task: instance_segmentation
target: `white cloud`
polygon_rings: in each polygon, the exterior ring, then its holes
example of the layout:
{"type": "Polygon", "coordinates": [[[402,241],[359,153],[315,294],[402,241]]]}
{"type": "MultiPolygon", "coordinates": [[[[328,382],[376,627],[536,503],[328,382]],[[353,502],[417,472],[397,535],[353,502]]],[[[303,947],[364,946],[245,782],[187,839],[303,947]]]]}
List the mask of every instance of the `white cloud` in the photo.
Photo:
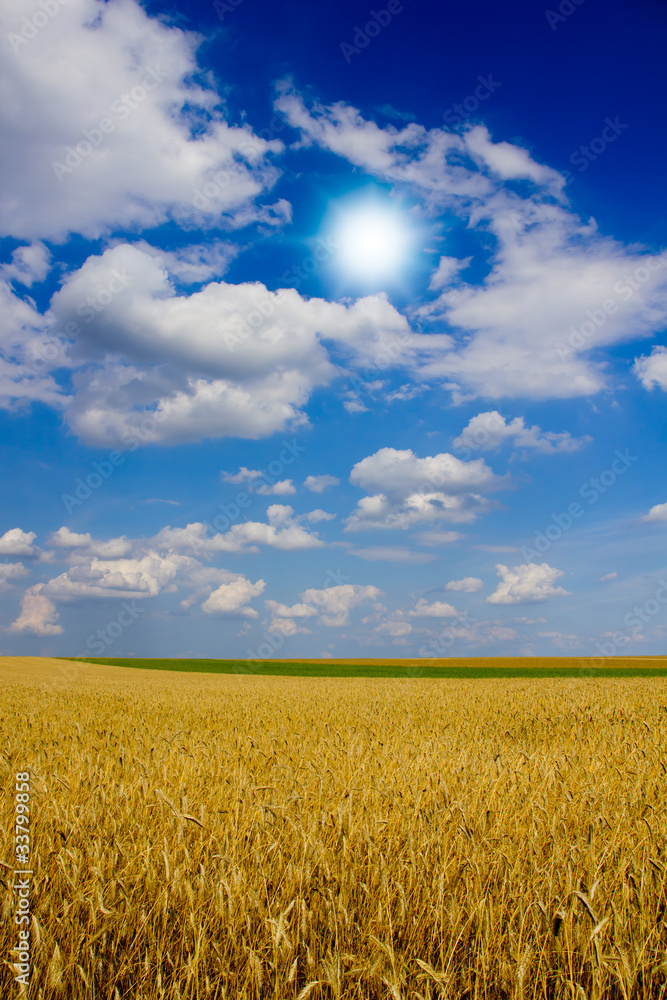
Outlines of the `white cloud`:
{"type": "Polygon", "coordinates": [[[495,475],[482,459],[464,462],[448,453],[444,453],[420,459],[410,450],[384,448],[354,465],[349,481],[373,494],[361,499],[352,515],[347,519],[345,531],[355,531],[370,528],[388,528],[405,529],[421,523],[442,519],[463,522],[474,520],[476,515],[489,509],[491,503],[475,491],[479,489],[497,489],[507,481],[495,475]]]}
{"type": "Polygon", "coordinates": [[[132,543],[124,536],[104,541],[94,541],[90,533],[81,534],[73,532],[64,525],[49,537],[49,544],[59,549],[78,550],[85,550],[84,557],[91,555],[106,558],[118,558],[130,555],[132,551],[132,543]]]}
{"type": "Polygon", "coordinates": [[[327,107],[315,103],[309,110],[301,97],[287,81],[280,85],[275,107],[284,114],[290,126],[300,130],[305,142],[313,143],[342,157],[370,173],[390,181],[409,184],[419,189],[431,204],[446,204],[488,195],[493,189],[492,183],[479,172],[471,170],[464,162],[469,152],[463,137],[442,129],[428,130],[414,122],[399,130],[392,126],[381,128],[373,121],[365,120],[358,110],[341,102],[327,107]]]}
{"type": "MultiPolygon", "coordinates": [[[[422,379],[442,379],[454,392],[454,398],[567,398],[596,393],[609,383],[604,366],[588,353],[641,336],[650,336],[667,314],[667,276],[664,256],[642,253],[600,236],[593,222],[584,225],[563,207],[540,204],[535,219],[525,223],[520,220],[529,203],[503,193],[479,208],[472,221],[491,230],[498,242],[490,273],[479,285],[462,285],[438,297],[439,318],[458,331],[461,340],[454,350],[433,351],[433,358],[420,369],[422,379]],[[634,290],[626,281],[628,274],[647,276],[634,290]]],[[[437,307],[425,307],[421,313],[428,317],[437,307]]]]}
{"type": "Polygon", "coordinates": [[[255,584],[245,578],[240,578],[227,583],[222,584],[210,594],[206,601],[202,603],[201,607],[204,612],[211,615],[221,615],[233,613],[237,613],[247,617],[258,618],[258,613],[255,609],[245,606],[250,600],[263,592],[265,588],[265,580],[258,580],[255,584]]]}
{"type": "Polygon", "coordinates": [[[37,535],[33,532],[25,532],[19,528],[13,528],[5,532],[0,538],[0,556],[7,556],[27,558],[38,558],[40,554],[40,549],[32,544],[37,535]]]}
{"type": "Polygon", "coordinates": [[[149,228],[173,218],[182,225],[226,222],[233,225],[259,218],[271,219],[271,212],[253,207],[253,201],[273,184],[278,172],[268,163],[267,153],[282,149],[282,143],[262,141],[248,126],[234,127],[223,118],[219,95],[196,82],[199,75],[194,53],[201,38],[150,16],[133,0],[111,0],[103,5],[92,0],[74,0],[61,6],[48,25],[27,42],[20,33],[26,10],[21,0],[6,0],[0,18],[3,53],[3,89],[13,95],[11,102],[3,101],[1,112],[6,140],[1,170],[5,196],[0,206],[0,226],[5,233],[24,239],[63,239],[72,231],[94,238],[110,228],[149,228]]]}
{"type": "Polygon", "coordinates": [[[328,627],[339,627],[347,624],[351,610],[364,603],[377,600],[382,592],[376,587],[371,585],[343,584],[319,590],[315,589],[308,589],[300,595],[304,602],[319,609],[321,623],[328,627]]]}
{"type": "Polygon", "coordinates": [[[667,522],[667,503],[653,505],[648,514],[644,515],[641,519],[643,523],[662,523],[667,522]]]}
{"type": "Polygon", "coordinates": [[[0,278],[0,407],[14,409],[36,399],[59,409],[68,404],[68,396],[48,373],[49,369],[63,364],[63,350],[61,344],[48,331],[48,322],[37,312],[34,301],[18,298],[5,278],[0,278]]]}
{"type": "Polygon", "coordinates": [[[649,390],[657,386],[667,391],[667,347],[660,345],[654,347],[650,355],[641,357],[636,359],[633,369],[644,387],[649,390]]]}
{"type": "Polygon", "coordinates": [[[339,484],[340,480],[334,476],[325,474],[316,476],[310,474],[304,481],[304,486],[311,491],[317,493],[322,493],[328,488],[339,484]]]}
{"type": "Polygon", "coordinates": [[[462,432],[453,442],[454,446],[461,449],[480,450],[493,450],[498,448],[506,441],[513,439],[515,447],[531,448],[544,453],[571,452],[592,440],[589,436],[574,438],[567,432],[558,433],[550,432],[542,432],[539,426],[526,427],[524,417],[517,417],[508,422],[498,411],[482,412],[472,418],[462,432]]]}
{"type": "Polygon", "coordinates": [[[277,633],[286,637],[290,637],[299,634],[303,634],[308,635],[313,634],[311,630],[298,624],[290,618],[279,617],[271,620],[266,628],[269,633],[277,633]]]}
{"type": "Polygon", "coordinates": [[[525,179],[533,181],[537,185],[551,189],[553,195],[559,195],[565,183],[564,177],[560,173],[533,160],[524,148],[505,142],[492,142],[487,127],[478,124],[465,133],[465,141],[470,152],[493,172],[505,180],[525,179]]]}
{"type": "Polygon", "coordinates": [[[235,484],[251,483],[265,475],[259,470],[251,470],[242,465],[237,473],[221,472],[220,477],[223,482],[227,482],[235,484]]]}
{"type": "MultiPolygon", "coordinates": [[[[617,579],[619,575],[617,571],[613,571],[604,575],[599,578],[599,582],[604,582],[611,581],[617,579]]],[[[667,520],[667,505],[666,503],[665,519],[667,520]]]]}
{"type": "MultiPolygon", "coordinates": [[[[58,576],[26,591],[28,603],[14,631],[30,628],[23,621],[32,622],[42,615],[45,626],[52,626],[55,620],[51,615],[55,603],[78,603],[87,601],[125,599],[141,600],[154,598],[163,593],[175,593],[185,588],[187,595],[181,602],[181,607],[186,611],[198,602],[206,614],[237,613],[250,618],[258,617],[254,609],[245,607],[251,598],[263,592],[265,585],[263,580],[253,583],[242,574],[223,568],[202,565],[196,558],[178,551],[203,538],[202,525],[195,524],[183,529],[164,529],[151,539],[128,539],[124,537],[106,540],[95,539],[88,533],[75,533],[64,526],[52,534],[51,540],[59,554],[59,559],[69,561],[69,567],[58,576]]],[[[214,545],[205,555],[222,550],[214,545]]],[[[289,515],[281,514],[289,523],[289,515]]]]}
{"type": "Polygon", "coordinates": [[[414,609],[408,612],[408,615],[412,617],[433,617],[438,618],[451,617],[455,617],[457,613],[456,609],[451,605],[445,602],[434,602],[430,604],[423,598],[420,598],[414,609]]]}
{"type": "Polygon", "coordinates": [[[441,290],[451,284],[458,273],[470,263],[471,258],[461,259],[448,256],[441,256],[437,267],[430,277],[429,286],[429,290],[441,290]]]}
{"type": "Polygon", "coordinates": [[[317,616],[318,612],[315,608],[310,605],[303,603],[298,603],[291,606],[287,606],[274,600],[266,600],[265,603],[269,609],[273,617],[284,618],[300,618],[317,616]]]}
{"type": "Polygon", "coordinates": [[[51,254],[47,247],[41,242],[36,242],[25,246],[19,246],[13,251],[11,264],[0,265],[0,275],[9,281],[16,281],[30,288],[35,282],[41,283],[48,274],[51,264],[51,254]]]}
{"type": "Polygon", "coordinates": [[[304,519],[312,523],[318,523],[316,522],[335,520],[336,515],[318,508],[317,508],[303,515],[299,515],[304,519]]]}
{"type": "Polygon", "coordinates": [[[296,493],[296,489],[291,479],[278,481],[273,484],[264,484],[259,487],[257,491],[259,494],[266,495],[288,495],[296,493]]]}
{"type": "Polygon", "coordinates": [[[12,585],[9,581],[28,575],[28,571],[22,563],[16,563],[0,562],[0,592],[10,589],[12,585]]]}
{"type": "Polygon", "coordinates": [[[167,586],[173,582],[180,571],[191,563],[183,557],[171,555],[164,556],[150,548],[132,558],[116,558],[104,559],[94,556],[77,562],[65,572],[44,585],[44,595],[55,600],[64,602],[96,598],[144,598],[155,597],[167,586]]]}
{"type": "MultiPolygon", "coordinates": [[[[323,547],[325,543],[318,535],[304,529],[298,521],[311,519],[309,514],[294,516],[293,508],[288,505],[272,504],[267,509],[267,522],[249,521],[233,524],[227,532],[209,535],[207,526],[200,522],[191,523],[184,528],[163,528],[153,540],[159,545],[178,552],[189,552],[198,557],[208,556],[220,552],[256,552],[259,544],[286,551],[323,547]]],[[[318,513],[314,520],[322,520],[318,513]]]]}
{"type": "Polygon", "coordinates": [[[470,593],[474,593],[483,588],[483,582],[481,579],[473,577],[466,577],[462,579],[450,581],[444,586],[446,590],[470,593]]]}
{"type": "Polygon", "coordinates": [[[226,272],[230,263],[241,249],[237,244],[213,240],[205,244],[193,244],[179,248],[174,251],[166,251],[152,246],[142,239],[133,244],[136,248],[154,258],[181,284],[186,286],[206,282],[213,278],[220,279],[226,272]]]}
{"type": "Polygon", "coordinates": [[[259,282],[236,284],[213,282],[189,295],[177,295],[167,272],[153,256],[127,244],[119,244],[98,256],[89,257],[52,298],[52,314],[62,328],[74,323],[78,332],[69,353],[69,364],[83,366],[73,377],[75,395],[64,415],[71,428],[86,442],[102,446],[177,442],[227,436],[255,439],[308,422],[303,410],[314,387],[328,384],[337,373],[320,338],[332,339],[357,364],[409,329],[407,321],[382,294],[368,296],[348,305],[304,298],[293,288],[272,292],[259,282]]]}
{"type": "Polygon", "coordinates": [[[496,568],[500,581],[495,592],[486,598],[487,602],[494,604],[518,604],[542,601],[554,596],[569,594],[564,588],[554,585],[556,580],[564,575],[562,571],[552,567],[545,563],[540,564],[530,563],[516,566],[511,569],[502,564],[497,564],[496,568]]]}
{"type": "Polygon", "coordinates": [[[392,620],[379,624],[374,631],[382,635],[386,635],[392,638],[397,638],[405,636],[409,634],[413,631],[412,625],[407,622],[398,620],[392,620]]]}
{"type": "Polygon", "coordinates": [[[43,594],[44,584],[38,583],[26,590],[23,596],[21,611],[18,617],[6,630],[11,633],[19,633],[26,632],[41,636],[49,636],[63,634],[63,627],[57,623],[59,616],[53,603],[48,597],[43,594]]]}

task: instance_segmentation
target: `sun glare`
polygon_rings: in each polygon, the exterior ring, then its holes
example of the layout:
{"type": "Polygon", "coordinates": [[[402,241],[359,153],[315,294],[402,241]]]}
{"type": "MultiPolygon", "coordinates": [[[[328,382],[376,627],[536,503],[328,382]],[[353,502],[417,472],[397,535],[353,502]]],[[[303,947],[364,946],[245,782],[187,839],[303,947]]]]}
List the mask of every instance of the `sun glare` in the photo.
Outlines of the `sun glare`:
{"type": "Polygon", "coordinates": [[[367,205],[348,209],[341,218],[337,232],[338,255],[341,266],[349,275],[375,279],[396,275],[406,258],[409,242],[408,230],[397,212],[380,206],[367,205]]]}

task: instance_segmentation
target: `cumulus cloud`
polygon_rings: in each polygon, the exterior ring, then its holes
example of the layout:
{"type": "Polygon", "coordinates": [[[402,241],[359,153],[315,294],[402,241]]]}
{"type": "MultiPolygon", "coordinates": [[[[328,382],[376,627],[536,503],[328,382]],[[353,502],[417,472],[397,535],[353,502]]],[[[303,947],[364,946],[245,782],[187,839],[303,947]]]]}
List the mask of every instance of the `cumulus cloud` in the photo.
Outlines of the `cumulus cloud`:
{"type": "Polygon", "coordinates": [[[297,624],[293,619],[285,617],[272,618],[267,627],[269,633],[276,633],[285,637],[290,637],[299,634],[303,634],[308,635],[313,634],[311,630],[302,625],[297,624]]]}
{"type": "Polygon", "coordinates": [[[667,503],[654,505],[646,515],[644,515],[641,519],[643,523],[662,523],[667,522],[667,503]]]}
{"type": "Polygon", "coordinates": [[[51,264],[51,253],[43,243],[38,241],[25,246],[19,246],[13,251],[11,263],[0,266],[0,275],[10,281],[15,281],[27,287],[31,287],[35,282],[39,283],[43,281],[49,272],[51,264]]]}
{"type": "MultiPolygon", "coordinates": [[[[257,281],[234,285],[222,281],[209,283],[191,294],[177,294],[163,262],[130,244],[119,244],[88,260],[69,276],[51,301],[52,315],[62,329],[73,323],[74,332],[68,358],[78,369],[73,378],[75,393],[64,414],[71,428],[88,443],[104,446],[159,443],[168,444],[210,437],[233,436],[255,439],[308,422],[303,409],[313,388],[328,384],[337,373],[321,340],[332,340],[357,364],[409,329],[408,322],[381,293],[346,304],[303,298],[294,288],[271,291],[257,281]]],[[[246,470],[250,482],[257,471],[246,470]]]]}
{"type": "Polygon", "coordinates": [[[300,595],[305,603],[318,609],[321,623],[328,627],[336,627],[343,626],[348,623],[351,610],[366,602],[376,601],[382,592],[376,587],[371,585],[344,584],[322,589],[308,589],[300,595]]]}
{"type": "Polygon", "coordinates": [[[6,137],[1,172],[5,195],[0,205],[0,226],[5,233],[23,239],[63,239],[73,231],[94,238],[111,228],[150,228],[173,218],[182,225],[239,224],[258,218],[271,220],[271,210],[255,206],[255,200],[272,186],[278,175],[268,158],[283,145],[258,138],[248,126],[234,126],[225,119],[218,94],[197,82],[201,78],[194,55],[200,38],[148,15],[135,0],[112,0],[103,4],[90,0],[75,0],[62,6],[46,27],[28,41],[19,33],[26,10],[20,0],[9,0],[2,6],[3,88],[14,95],[11,103],[2,103],[3,130],[6,137]]]}
{"type": "Polygon", "coordinates": [[[266,600],[265,603],[269,609],[273,617],[284,618],[299,618],[316,616],[318,612],[313,606],[303,603],[298,603],[291,606],[287,606],[274,600],[266,600]]]}
{"type": "Polygon", "coordinates": [[[409,634],[413,631],[413,627],[410,623],[400,620],[391,620],[379,624],[375,629],[376,633],[394,638],[401,638],[409,634]]]}
{"type": "MultiPolygon", "coordinates": [[[[57,604],[79,604],[90,601],[128,599],[152,599],[163,593],[187,592],[180,605],[185,611],[198,602],[207,614],[237,613],[247,617],[257,617],[257,612],[244,606],[264,590],[264,581],[252,582],[243,575],[221,567],[205,566],[191,554],[181,552],[192,530],[203,526],[191,525],[180,534],[167,528],[152,538],[116,538],[101,540],[93,538],[90,533],[76,533],[63,526],[51,535],[51,540],[60,560],[69,563],[67,570],[27,592],[30,622],[43,612],[45,626],[53,626],[54,620],[46,613],[57,604]]],[[[19,571],[11,571],[8,576],[17,576],[19,571]]],[[[193,537],[202,537],[195,531],[193,537]]]]}
{"type": "Polygon", "coordinates": [[[49,369],[58,367],[65,363],[62,345],[50,332],[48,320],[37,311],[34,301],[20,298],[14,291],[6,278],[0,277],[0,406],[6,409],[16,409],[36,400],[60,410],[68,404],[69,397],[49,373],[49,369]]]}
{"type": "Polygon", "coordinates": [[[560,173],[533,160],[527,150],[507,142],[492,142],[488,128],[482,125],[476,125],[465,133],[465,141],[469,151],[494,173],[504,180],[512,180],[525,179],[533,181],[536,185],[550,188],[554,194],[559,195],[566,181],[560,173]]]}
{"type": "Polygon", "coordinates": [[[252,483],[257,479],[263,477],[262,471],[249,469],[242,465],[237,473],[230,473],[225,471],[221,472],[220,477],[223,482],[228,482],[234,484],[252,483]]]}
{"type": "Polygon", "coordinates": [[[30,633],[42,637],[62,634],[64,630],[61,625],[57,624],[59,615],[54,604],[43,592],[44,586],[41,582],[26,590],[23,596],[21,610],[17,619],[6,630],[11,633],[30,633]]]}
{"type": "Polygon", "coordinates": [[[384,448],[354,465],[349,481],[372,494],[360,500],[356,509],[346,522],[346,531],[356,531],[368,528],[388,528],[405,529],[422,523],[441,519],[464,522],[474,520],[476,515],[490,509],[490,503],[476,491],[482,489],[488,490],[500,488],[507,481],[495,475],[482,459],[465,462],[448,453],[444,453],[420,459],[410,450],[384,448]]]}
{"type": "MultiPolygon", "coordinates": [[[[618,578],[618,571],[614,571],[604,575],[599,578],[599,582],[603,582],[612,581],[618,578]]],[[[667,505],[666,503],[665,519],[667,520],[667,505]]]]}
{"type": "Polygon", "coordinates": [[[337,517],[334,513],[327,512],[319,508],[317,508],[300,516],[305,520],[314,523],[333,520],[337,517]]]}
{"type": "Polygon", "coordinates": [[[453,580],[448,582],[445,586],[446,590],[470,593],[474,593],[483,588],[483,582],[481,579],[473,577],[466,577],[459,580],[453,580]]]}
{"type": "Polygon", "coordinates": [[[420,598],[415,608],[409,611],[408,615],[412,617],[433,617],[437,618],[450,617],[455,617],[457,613],[456,609],[451,605],[445,602],[434,602],[430,604],[424,598],[420,598]]]}
{"type": "Polygon", "coordinates": [[[657,386],[667,392],[667,347],[660,345],[654,347],[650,355],[636,359],[633,369],[644,387],[649,390],[657,386]]]}
{"type": "Polygon", "coordinates": [[[453,283],[453,279],[457,276],[458,272],[467,266],[470,262],[472,258],[461,259],[448,256],[441,256],[437,267],[431,275],[429,282],[429,289],[439,291],[453,283]]]}
{"type": "Polygon", "coordinates": [[[21,563],[0,562],[0,592],[10,589],[12,585],[9,581],[20,578],[28,574],[26,567],[21,563]]]}
{"type": "Polygon", "coordinates": [[[495,592],[486,598],[487,602],[494,604],[517,604],[539,602],[558,595],[566,595],[570,592],[559,586],[555,586],[555,581],[564,575],[562,571],[545,564],[528,563],[511,568],[499,563],[496,567],[500,582],[495,592]]]}
{"type": "Polygon", "coordinates": [[[264,495],[288,495],[296,493],[296,489],[291,479],[278,481],[270,485],[266,484],[261,485],[257,490],[258,493],[264,495]]]}
{"type": "Polygon", "coordinates": [[[33,532],[25,532],[19,528],[13,528],[5,532],[0,538],[0,556],[7,556],[27,558],[39,558],[41,551],[38,547],[33,544],[36,534],[33,532]]]}
{"type": "Polygon", "coordinates": [[[180,570],[188,565],[181,557],[161,554],[151,548],[131,558],[101,558],[94,556],[78,561],[65,572],[54,578],[44,585],[44,595],[57,601],[67,602],[93,598],[144,598],[157,596],[163,589],[174,581],[180,570]]]}
{"type": "Polygon", "coordinates": [[[310,474],[304,481],[305,487],[311,491],[317,493],[322,493],[328,488],[339,484],[339,479],[331,475],[325,474],[316,476],[310,474]]]}
{"type": "Polygon", "coordinates": [[[300,520],[321,520],[321,512],[316,512],[315,518],[311,518],[312,512],[294,517],[294,509],[290,505],[272,504],[267,509],[267,522],[249,521],[233,524],[228,531],[209,535],[209,527],[200,522],[194,522],[183,528],[173,528],[169,526],[161,530],[155,538],[156,543],[177,552],[189,552],[199,557],[208,556],[221,552],[257,552],[259,544],[286,551],[323,547],[325,543],[316,533],[309,532],[300,524],[300,520]]]}
{"type": "Polygon", "coordinates": [[[130,555],[132,551],[132,543],[124,536],[104,541],[95,541],[89,533],[75,533],[65,526],[63,526],[51,535],[48,543],[58,549],[83,550],[76,554],[85,556],[90,555],[106,558],[118,558],[130,555]]]}
{"type": "Polygon", "coordinates": [[[556,433],[552,432],[542,432],[539,426],[526,427],[524,417],[517,417],[508,422],[498,411],[481,412],[471,419],[460,435],[453,442],[454,446],[461,449],[480,450],[495,450],[507,441],[512,441],[515,447],[529,448],[543,453],[572,452],[591,441],[590,437],[573,438],[569,432],[556,433]]]}
{"type": "Polygon", "coordinates": [[[246,606],[252,598],[260,595],[265,589],[265,580],[258,580],[255,584],[244,578],[240,578],[227,583],[221,584],[201,605],[202,610],[207,614],[213,615],[238,614],[254,618],[258,617],[258,613],[255,609],[246,606]]]}

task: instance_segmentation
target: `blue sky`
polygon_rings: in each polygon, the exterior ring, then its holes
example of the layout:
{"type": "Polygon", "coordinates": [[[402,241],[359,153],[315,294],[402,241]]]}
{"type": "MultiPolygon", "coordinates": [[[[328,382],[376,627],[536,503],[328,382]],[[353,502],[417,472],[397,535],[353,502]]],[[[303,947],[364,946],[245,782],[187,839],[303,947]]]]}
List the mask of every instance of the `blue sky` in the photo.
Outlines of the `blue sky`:
{"type": "Polygon", "coordinates": [[[0,392],[4,483],[0,532],[0,651],[4,654],[232,657],[571,655],[659,654],[667,636],[667,476],[664,470],[667,291],[663,58],[667,15],[658,0],[496,4],[359,3],[269,4],[254,0],[180,5],[130,0],[49,0],[30,6],[11,0],[2,7],[4,133],[0,211],[0,392]]]}

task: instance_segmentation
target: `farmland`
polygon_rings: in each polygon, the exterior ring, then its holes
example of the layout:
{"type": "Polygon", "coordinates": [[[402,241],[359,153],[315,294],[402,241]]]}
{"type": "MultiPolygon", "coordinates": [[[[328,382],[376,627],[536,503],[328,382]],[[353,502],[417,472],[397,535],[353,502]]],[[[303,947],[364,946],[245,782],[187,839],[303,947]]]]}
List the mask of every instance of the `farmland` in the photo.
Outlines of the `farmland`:
{"type": "MultiPolygon", "coordinates": [[[[667,994],[666,870],[667,684],[658,661],[650,676],[528,676],[316,677],[149,670],[98,663],[19,658],[0,661],[3,798],[1,859],[11,862],[14,773],[30,770],[34,881],[31,895],[33,976],[29,995],[49,1000],[203,1000],[207,998],[379,998],[658,998],[667,994]]],[[[1,881],[3,953],[15,946],[11,877],[6,865],[1,881]]],[[[0,970],[0,993],[11,996],[11,968],[0,970]]]]}
{"type": "Polygon", "coordinates": [[[597,676],[604,677],[667,675],[667,658],[662,656],[628,657],[519,657],[419,659],[343,659],[285,660],[276,658],[261,660],[190,659],[176,658],[96,658],[79,662],[124,666],[141,669],[226,674],[248,674],[268,676],[340,677],[376,677],[397,678],[406,677],[478,679],[488,678],[533,677],[538,670],[538,676],[563,677],[597,676]]]}

